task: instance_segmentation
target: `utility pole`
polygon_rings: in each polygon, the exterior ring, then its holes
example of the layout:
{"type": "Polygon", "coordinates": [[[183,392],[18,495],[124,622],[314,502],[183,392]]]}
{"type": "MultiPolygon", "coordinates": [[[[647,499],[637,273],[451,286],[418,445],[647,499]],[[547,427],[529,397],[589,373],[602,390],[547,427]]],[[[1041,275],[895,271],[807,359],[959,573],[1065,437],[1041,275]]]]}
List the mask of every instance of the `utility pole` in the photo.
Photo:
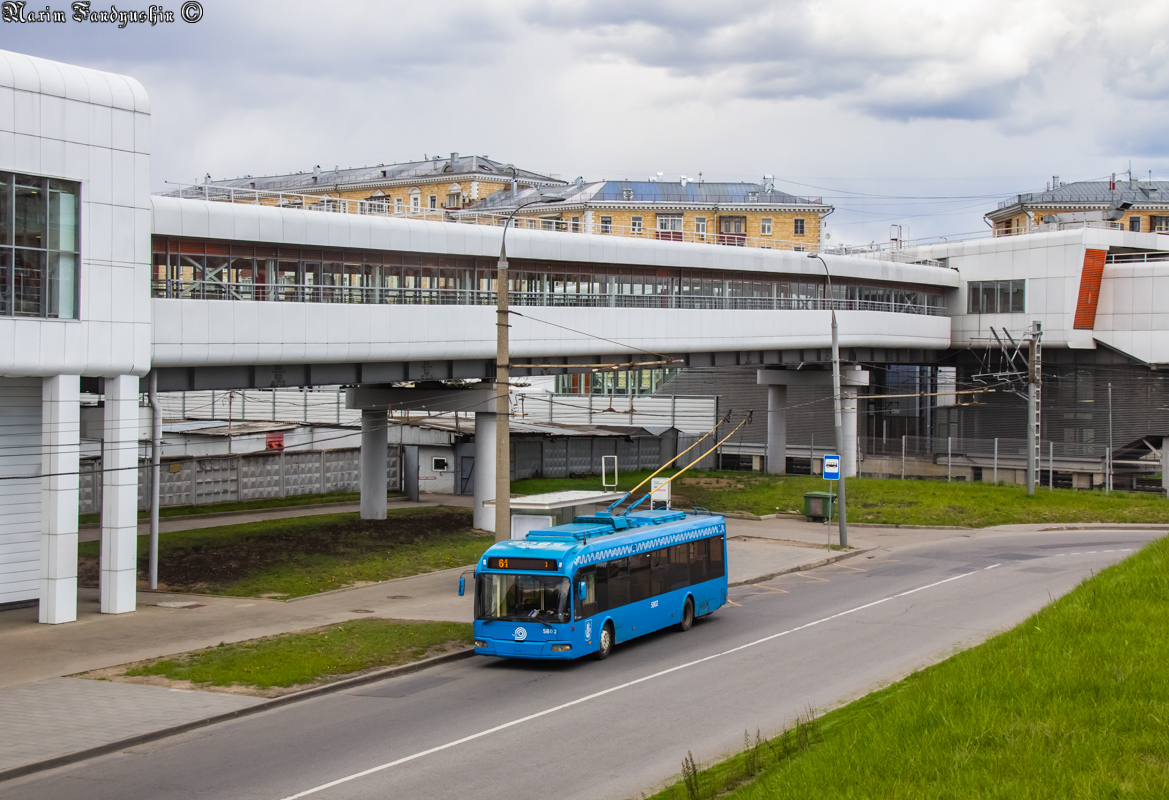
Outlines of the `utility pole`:
{"type": "Polygon", "coordinates": [[[840,476],[838,482],[838,520],[839,544],[843,548],[848,546],[846,514],[846,477],[844,469],[844,456],[842,410],[841,377],[837,319],[835,313],[830,271],[824,259],[818,253],[810,253],[808,257],[818,259],[825,268],[827,283],[827,300],[831,315],[831,352],[833,367],[833,388],[834,410],[835,444],[837,454],[840,459],[840,476]]]}
{"type": "Polygon", "coordinates": [[[1041,396],[1041,322],[1033,321],[1027,343],[1028,351],[1028,367],[1027,374],[1028,428],[1027,471],[1027,495],[1034,495],[1038,478],[1038,471],[1041,461],[1040,422],[1041,396]]]}

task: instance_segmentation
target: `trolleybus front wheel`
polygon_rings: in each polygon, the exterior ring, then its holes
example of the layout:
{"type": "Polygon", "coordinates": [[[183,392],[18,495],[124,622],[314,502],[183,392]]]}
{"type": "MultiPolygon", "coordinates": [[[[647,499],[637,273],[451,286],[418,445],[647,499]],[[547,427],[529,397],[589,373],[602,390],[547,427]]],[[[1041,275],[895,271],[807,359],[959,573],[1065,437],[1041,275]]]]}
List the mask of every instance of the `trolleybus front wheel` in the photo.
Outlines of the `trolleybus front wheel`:
{"type": "Polygon", "coordinates": [[[681,621],[678,626],[680,631],[686,632],[692,627],[694,620],[694,605],[692,597],[687,597],[685,602],[681,621]]]}
{"type": "Polygon", "coordinates": [[[613,645],[613,628],[610,622],[606,622],[602,628],[599,639],[599,647],[595,657],[599,660],[606,659],[611,653],[613,645]]]}

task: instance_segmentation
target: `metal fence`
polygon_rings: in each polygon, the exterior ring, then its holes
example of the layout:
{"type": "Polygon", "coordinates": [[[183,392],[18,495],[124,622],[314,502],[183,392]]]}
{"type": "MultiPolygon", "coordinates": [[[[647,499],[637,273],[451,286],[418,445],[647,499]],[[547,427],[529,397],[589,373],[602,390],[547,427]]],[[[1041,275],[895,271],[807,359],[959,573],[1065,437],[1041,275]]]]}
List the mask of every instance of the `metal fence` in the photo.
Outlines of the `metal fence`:
{"type": "MultiPolygon", "coordinates": [[[[160,502],[162,506],[191,505],[288,497],[307,494],[359,491],[359,448],[302,452],[269,452],[232,456],[221,456],[164,460],[161,471],[160,502]]],[[[102,488],[101,458],[83,460],[80,472],[80,514],[101,512],[102,488]]],[[[138,508],[149,509],[151,491],[151,467],[145,460],[138,468],[138,508]]],[[[387,478],[389,487],[400,487],[400,449],[397,444],[389,447],[387,478]]]]}

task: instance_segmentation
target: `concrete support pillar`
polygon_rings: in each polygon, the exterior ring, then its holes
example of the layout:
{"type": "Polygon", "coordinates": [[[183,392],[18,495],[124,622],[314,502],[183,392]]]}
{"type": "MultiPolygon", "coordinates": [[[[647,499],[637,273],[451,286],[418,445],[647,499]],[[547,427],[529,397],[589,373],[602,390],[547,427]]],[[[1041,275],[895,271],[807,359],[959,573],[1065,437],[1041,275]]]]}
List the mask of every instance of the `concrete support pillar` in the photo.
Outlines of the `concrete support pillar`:
{"type": "Polygon", "coordinates": [[[1162,487],[1169,496],[1169,435],[1165,435],[1162,440],[1161,459],[1162,487]]]}
{"type": "Polygon", "coordinates": [[[76,621],[78,544],[80,407],[79,402],[79,375],[65,375],[45,378],[42,384],[42,461],[41,520],[39,602],[39,622],[51,624],[76,621]]]}
{"type": "Polygon", "coordinates": [[[138,475],[137,462],[139,415],[138,408],[139,378],[131,375],[105,378],[103,461],[103,491],[100,563],[100,600],[102,613],[125,613],[135,610],[137,583],[137,495],[138,475]]]}
{"type": "Polygon", "coordinates": [[[786,427],[787,385],[769,385],[768,390],[767,413],[766,468],[769,474],[786,474],[786,450],[787,446],[786,427]]]}
{"type": "Polygon", "coordinates": [[[495,532],[495,508],[485,507],[484,503],[495,498],[496,421],[494,413],[475,412],[475,450],[473,526],[477,529],[495,532]]]}
{"type": "Polygon", "coordinates": [[[359,469],[361,519],[383,520],[387,517],[388,444],[388,413],[383,410],[362,409],[361,414],[361,428],[360,471],[359,469]]]}
{"type": "Polygon", "coordinates": [[[858,393],[857,388],[842,387],[842,441],[841,466],[842,474],[846,477],[853,477],[857,475],[858,419],[857,415],[858,393]]]}

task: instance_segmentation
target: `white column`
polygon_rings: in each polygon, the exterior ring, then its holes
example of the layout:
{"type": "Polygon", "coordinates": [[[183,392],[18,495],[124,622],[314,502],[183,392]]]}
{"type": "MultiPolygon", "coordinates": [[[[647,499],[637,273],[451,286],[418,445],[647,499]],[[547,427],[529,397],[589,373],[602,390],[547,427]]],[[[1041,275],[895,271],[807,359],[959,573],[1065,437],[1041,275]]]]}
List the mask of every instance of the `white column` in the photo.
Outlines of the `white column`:
{"type": "Polygon", "coordinates": [[[840,453],[842,474],[846,477],[854,477],[857,473],[857,442],[858,423],[857,416],[858,392],[857,388],[842,387],[842,447],[844,452],[840,453]]]}
{"type": "Polygon", "coordinates": [[[100,596],[102,613],[123,613],[135,610],[137,581],[137,460],[139,415],[138,408],[139,380],[137,376],[128,375],[105,379],[103,465],[103,502],[102,509],[100,596]]]}
{"type": "Polygon", "coordinates": [[[45,378],[42,383],[42,465],[40,567],[39,596],[39,619],[41,623],[55,624],[75,621],[77,609],[78,519],[79,505],[79,375],[65,375],[45,378]]]}
{"type": "Polygon", "coordinates": [[[768,385],[766,449],[766,465],[768,474],[786,474],[786,420],[787,386],[781,385],[768,385]]]}
{"type": "Polygon", "coordinates": [[[1165,491],[1169,494],[1169,435],[1162,437],[1161,462],[1162,486],[1165,491]]]}
{"type": "Polygon", "coordinates": [[[494,508],[484,507],[484,502],[495,498],[495,457],[496,437],[495,414],[475,412],[475,450],[473,526],[477,529],[494,532],[495,528],[494,508]]]}
{"type": "Polygon", "coordinates": [[[388,414],[383,410],[362,409],[361,414],[361,423],[362,433],[360,455],[360,510],[362,519],[383,520],[387,518],[388,414]]]}

